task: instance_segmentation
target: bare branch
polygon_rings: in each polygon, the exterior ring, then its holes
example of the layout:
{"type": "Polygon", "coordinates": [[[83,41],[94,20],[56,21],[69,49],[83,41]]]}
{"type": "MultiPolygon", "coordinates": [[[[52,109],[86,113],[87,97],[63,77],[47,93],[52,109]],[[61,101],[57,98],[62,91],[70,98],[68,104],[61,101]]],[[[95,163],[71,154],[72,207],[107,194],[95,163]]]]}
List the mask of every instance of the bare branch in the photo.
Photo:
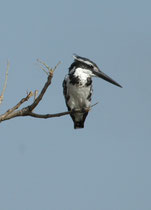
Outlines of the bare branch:
{"type": "Polygon", "coordinates": [[[37,118],[41,118],[45,119],[59,117],[63,116],[68,115],[74,112],[74,113],[78,113],[89,112],[90,111],[92,107],[96,106],[98,103],[98,102],[94,104],[91,106],[91,107],[84,110],[82,109],[76,109],[73,111],[69,111],[53,114],[39,114],[31,112],[30,112],[28,116],[34,117],[37,118]]]}
{"type": "Polygon", "coordinates": [[[4,84],[0,97],[0,104],[1,104],[4,98],[4,93],[6,89],[7,85],[8,76],[8,72],[10,65],[9,61],[8,60],[7,65],[5,76],[5,79],[4,84]]]}
{"type": "Polygon", "coordinates": [[[49,71],[48,74],[47,81],[41,91],[39,95],[29,107],[28,105],[28,109],[31,111],[33,111],[33,110],[39,103],[42,99],[47,89],[51,83],[53,76],[53,74],[55,70],[58,66],[60,63],[60,62],[53,68],[55,69],[50,68],[48,65],[43,62],[38,60],[38,61],[44,65],[48,70],[49,71]]]}
{"type": "Polygon", "coordinates": [[[39,95],[36,97],[35,98],[35,99],[32,104],[26,107],[21,109],[22,110],[17,110],[21,105],[22,104],[26,101],[32,96],[33,96],[33,93],[31,92],[24,98],[15,106],[4,113],[5,114],[0,115],[0,122],[16,117],[21,116],[26,116],[30,115],[30,114],[39,103],[42,99],[47,89],[51,83],[53,76],[54,69],[56,69],[56,68],[58,65],[57,66],[53,69],[52,69],[47,65],[43,62],[39,61],[49,70],[49,76],[48,74],[47,80],[39,95]]]}
{"type": "Polygon", "coordinates": [[[31,92],[30,91],[26,97],[21,99],[15,106],[5,112],[4,114],[0,115],[0,122],[4,120],[5,118],[16,110],[25,102],[29,100],[29,98],[33,96],[33,93],[31,92]]]}
{"type": "Polygon", "coordinates": [[[54,114],[41,114],[33,113],[33,111],[37,106],[42,99],[44,95],[51,83],[53,77],[53,73],[60,63],[60,62],[53,68],[55,69],[50,68],[48,65],[43,62],[38,60],[43,66],[42,65],[42,70],[44,65],[45,68],[47,68],[48,72],[45,70],[46,71],[48,75],[47,80],[38,96],[38,90],[36,90],[33,95],[33,92],[29,92],[26,97],[21,99],[15,106],[5,112],[4,114],[0,115],[0,122],[11,119],[17,117],[24,116],[28,116],[36,118],[41,118],[46,119],[50,118],[59,117],[63,116],[68,115],[74,112],[75,113],[79,112],[81,113],[85,112],[89,112],[93,106],[95,106],[97,103],[93,105],[89,108],[83,109],[78,109],[70,111],[63,112],[54,114]],[[23,103],[29,100],[34,94],[34,100],[32,104],[25,107],[19,110],[18,110],[23,103]]]}
{"type": "Polygon", "coordinates": [[[69,111],[63,112],[52,114],[40,114],[34,113],[28,110],[28,107],[26,107],[22,109],[15,112],[11,113],[8,115],[6,115],[3,119],[0,115],[0,122],[3,121],[8,120],[13,118],[23,116],[21,117],[26,116],[28,116],[36,118],[46,119],[51,118],[59,117],[71,114],[72,113],[79,113],[88,112],[92,109],[90,108],[96,105],[97,103],[93,105],[89,108],[85,109],[86,110],[81,109],[77,109],[73,111],[69,111]]]}
{"type": "Polygon", "coordinates": [[[67,112],[63,112],[54,114],[39,114],[31,112],[30,112],[28,116],[34,117],[37,118],[41,118],[45,119],[59,117],[63,116],[68,115],[72,112],[69,111],[65,111],[67,112]]]}
{"type": "Polygon", "coordinates": [[[47,81],[42,89],[40,93],[34,101],[29,107],[28,105],[28,109],[31,111],[37,106],[42,99],[47,89],[51,83],[52,77],[53,77],[53,73],[50,73],[48,76],[47,81]]]}

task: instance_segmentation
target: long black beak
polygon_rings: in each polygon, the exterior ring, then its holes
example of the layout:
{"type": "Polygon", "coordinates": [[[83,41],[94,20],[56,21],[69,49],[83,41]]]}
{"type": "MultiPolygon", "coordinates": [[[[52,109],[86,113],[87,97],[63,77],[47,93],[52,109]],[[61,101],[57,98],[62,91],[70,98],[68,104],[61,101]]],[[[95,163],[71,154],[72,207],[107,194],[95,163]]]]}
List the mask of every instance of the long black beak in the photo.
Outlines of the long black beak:
{"type": "Polygon", "coordinates": [[[122,86],[111,78],[101,71],[100,70],[98,71],[92,70],[95,75],[113,84],[117,86],[122,88],[122,86]]]}

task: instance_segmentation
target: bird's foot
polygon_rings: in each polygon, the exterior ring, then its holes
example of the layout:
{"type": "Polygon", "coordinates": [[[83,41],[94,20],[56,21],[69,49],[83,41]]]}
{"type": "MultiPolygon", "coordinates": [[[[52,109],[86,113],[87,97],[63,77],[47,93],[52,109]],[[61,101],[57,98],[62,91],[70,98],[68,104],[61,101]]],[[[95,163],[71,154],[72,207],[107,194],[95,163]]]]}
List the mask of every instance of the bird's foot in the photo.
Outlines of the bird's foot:
{"type": "Polygon", "coordinates": [[[89,112],[91,108],[89,107],[90,108],[86,107],[84,107],[80,109],[72,109],[71,112],[73,113],[80,112],[84,113],[89,112]]]}
{"type": "Polygon", "coordinates": [[[84,107],[83,109],[82,107],[82,112],[85,112],[83,113],[88,112],[90,111],[90,108],[88,107],[84,107]]]}

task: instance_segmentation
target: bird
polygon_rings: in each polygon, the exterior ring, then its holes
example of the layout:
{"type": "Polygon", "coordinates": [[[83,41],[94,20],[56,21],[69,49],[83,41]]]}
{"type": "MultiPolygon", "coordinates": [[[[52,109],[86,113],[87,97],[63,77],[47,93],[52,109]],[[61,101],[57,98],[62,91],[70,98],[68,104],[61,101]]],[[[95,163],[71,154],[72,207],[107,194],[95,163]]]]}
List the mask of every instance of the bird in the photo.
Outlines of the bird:
{"type": "Polygon", "coordinates": [[[122,86],[114,80],[101,71],[97,65],[92,61],[88,58],[82,57],[76,54],[73,54],[74,62],[70,65],[68,74],[65,77],[62,84],[63,88],[63,92],[66,104],[67,107],[74,124],[74,129],[83,128],[84,128],[84,123],[87,116],[90,108],[91,106],[91,101],[93,89],[92,88],[92,77],[98,77],[117,86],[122,88],[122,86]],[[81,110],[81,112],[76,112],[76,110],[81,110]]]}

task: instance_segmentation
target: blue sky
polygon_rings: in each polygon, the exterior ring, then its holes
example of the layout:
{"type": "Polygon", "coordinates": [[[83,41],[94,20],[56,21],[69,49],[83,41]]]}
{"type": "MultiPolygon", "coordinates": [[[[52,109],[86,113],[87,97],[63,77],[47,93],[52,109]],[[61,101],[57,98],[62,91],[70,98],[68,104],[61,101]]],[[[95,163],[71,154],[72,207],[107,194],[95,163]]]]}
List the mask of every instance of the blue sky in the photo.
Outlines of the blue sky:
{"type": "MultiPolygon", "coordinates": [[[[93,83],[94,91],[92,103],[99,102],[92,110],[87,118],[84,130],[74,130],[72,121],[69,116],[51,119],[17,118],[1,123],[0,154],[0,209],[5,210],[42,210],[102,210],[136,210],[151,210],[151,170],[150,166],[151,156],[150,152],[151,142],[151,88],[150,84],[151,70],[151,15],[150,11],[151,2],[146,0],[142,1],[131,0],[123,1],[104,1],[80,1],[64,0],[60,1],[38,0],[15,1],[1,0],[0,15],[0,89],[4,80],[7,59],[9,59],[10,65],[8,83],[3,104],[1,106],[1,113],[16,104],[20,99],[26,95],[26,91],[40,90],[46,80],[46,76],[36,63],[37,57],[54,67],[58,61],[62,62],[56,71],[51,85],[35,112],[40,113],[54,113],[66,111],[66,108],[62,92],[62,81],[68,70],[69,65],[73,62],[72,54],[75,53],[88,58],[96,62],[100,69],[122,85],[123,90],[95,77],[93,83]]],[[[32,102],[31,98],[25,105],[32,102]]]]}

